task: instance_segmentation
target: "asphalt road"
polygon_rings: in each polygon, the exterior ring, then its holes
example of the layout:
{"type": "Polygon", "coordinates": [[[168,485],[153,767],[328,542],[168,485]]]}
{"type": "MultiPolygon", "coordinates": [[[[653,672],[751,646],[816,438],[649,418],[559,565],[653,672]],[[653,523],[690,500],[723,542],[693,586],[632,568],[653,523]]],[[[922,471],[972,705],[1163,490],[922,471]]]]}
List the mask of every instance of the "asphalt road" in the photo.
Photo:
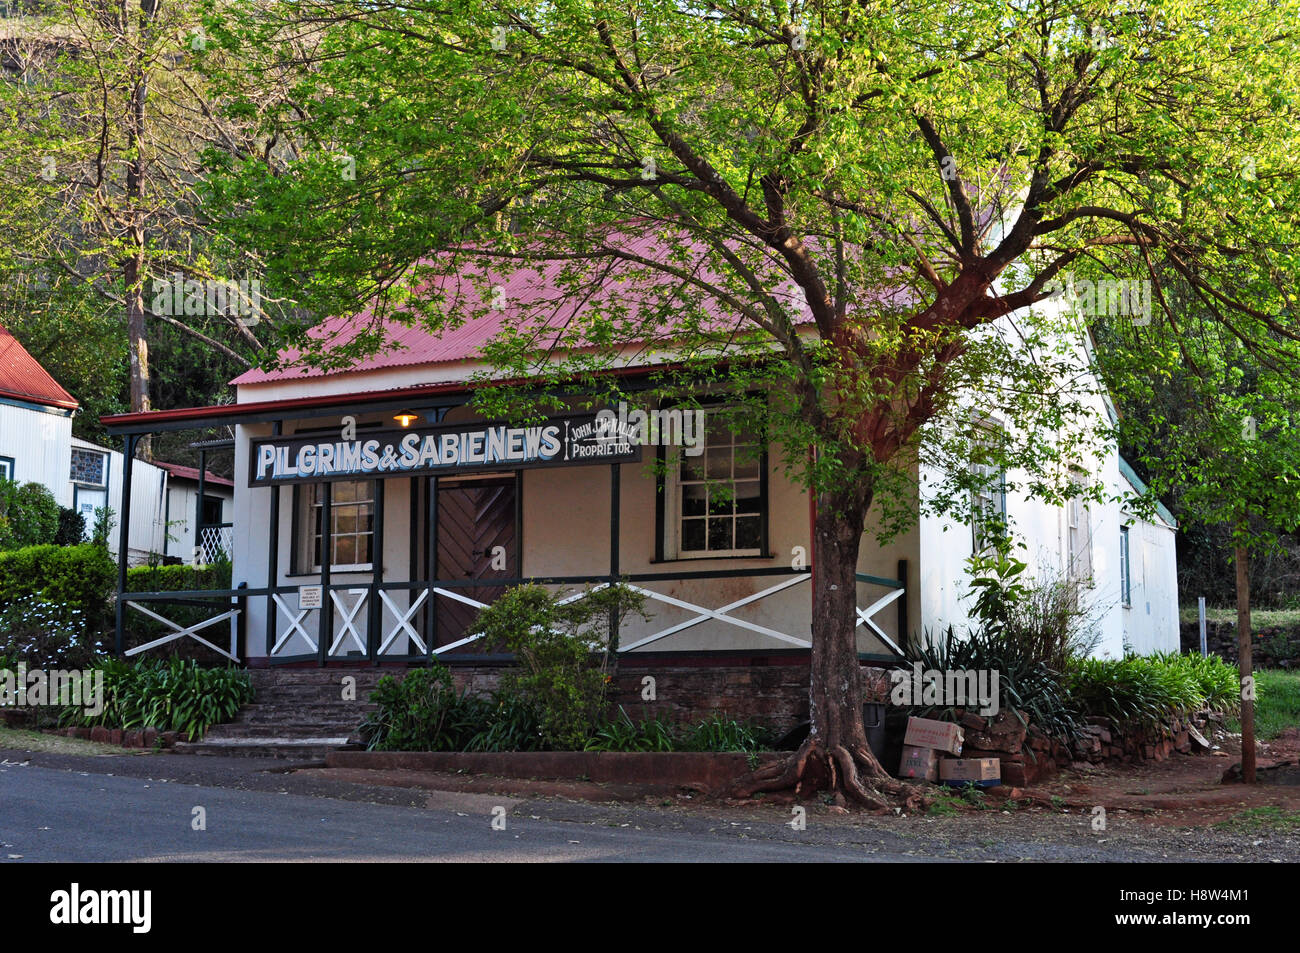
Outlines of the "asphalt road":
{"type": "Polygon", "coordinates": [[[0,863],[47,862],[155,862],[178,861],[245,862],[304,861],[600,862],[756,862],[905,861],[918,858],[856,849],[683,831],[650,830],[536,819],[519,811],[522,802],[489,794],[433,794],[427,807],[384,805],[261,790],[239,790],[57,769],[12,763],[0,764],[0,863]],[[498,825],[504,820],[505,830],[493,830],[494,810],[498,825]],[[200,815],[206,830],[192,829],[200,815]]]}

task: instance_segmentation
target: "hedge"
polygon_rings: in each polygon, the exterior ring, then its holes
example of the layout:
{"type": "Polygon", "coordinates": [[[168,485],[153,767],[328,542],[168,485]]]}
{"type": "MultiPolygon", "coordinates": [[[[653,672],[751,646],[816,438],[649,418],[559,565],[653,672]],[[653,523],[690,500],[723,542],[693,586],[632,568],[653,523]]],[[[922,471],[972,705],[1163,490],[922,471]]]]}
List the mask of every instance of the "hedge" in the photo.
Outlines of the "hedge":
{"type": "Polygon", "coordinates": [[[106,623],[116,581],[116,567],[110,554],[101,547],[87,543],[74,546],[40,545],[0,553],[0,606],[27,601],[39,600],[81,610],[89,631],[94,631],[106,623]]]}
{"type": "Polygon", "coordinates": [[[198,590],[227,590],[231,588],[232,568],[228,561],[204,566],[182,565],[139,566],[128,570],[126,590],[130,592],[164,592],[198,590]]]}

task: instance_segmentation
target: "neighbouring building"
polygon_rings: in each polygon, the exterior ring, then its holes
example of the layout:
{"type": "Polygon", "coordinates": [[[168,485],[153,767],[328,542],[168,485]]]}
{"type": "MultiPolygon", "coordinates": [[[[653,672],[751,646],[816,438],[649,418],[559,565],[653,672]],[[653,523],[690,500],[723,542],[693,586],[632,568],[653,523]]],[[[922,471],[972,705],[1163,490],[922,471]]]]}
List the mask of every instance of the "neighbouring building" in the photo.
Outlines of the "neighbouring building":
{"type": "MultiPolygon", "coordinates": [[[[116,522],[121,522],[125,467],[122,451],[108,449],[72,435],[72,420],[80,405],[7,330],[0,326],[0,477],[20,482],[35,482],[47,488],[60,506],[73,509],[84,517],[87,539],[93,528],[96,510],[108,506],[116,522]]],[[[174,504],[182,515],[181,537],[192,541],[197,499],[197,470],[135,460],[130,494],[131,506],[130,530],[126,550],[130,564],[141,564],[154,555],[181,554],[186,562],[193,561],[193,541],[183,546],[169,539],[169,511],[174,504]]],[[[204,497],[214,503],[205,511],[218,525],[228,520],[233,490],[229,481],[209,474],[210,487],[204,497]]],[[[110,534],[109,549],[116,556],[123,541],[117,532],[110,534]]],[[[218,539],[209,533],[209,550],[216,552],[218,539]]]]}

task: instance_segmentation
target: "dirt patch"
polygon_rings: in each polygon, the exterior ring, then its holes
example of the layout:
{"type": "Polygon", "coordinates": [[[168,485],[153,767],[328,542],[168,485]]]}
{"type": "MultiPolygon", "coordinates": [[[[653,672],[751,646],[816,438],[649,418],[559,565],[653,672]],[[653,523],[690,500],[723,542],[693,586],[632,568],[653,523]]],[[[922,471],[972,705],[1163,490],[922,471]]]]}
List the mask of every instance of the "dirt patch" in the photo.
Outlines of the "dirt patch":
{"type": "MultiPolygon", "coordinates": [[[[1095,806],[1131,812],[1147,823],[1160,826],[1205,827],[1228,821],[1245,811],[1271,807],[1286,812],[1300,812],[1300,787],[1280,785],[1249,785],[1222,782],[1225,771],[1240,760],[1240,736],[1228,736],[1221,740],[1221,751],[1195,755],[1177,755],[1163,762],[1077,766],[1027,791],[1036,801],[1077,808],[1095,806]]],[[[1300,729],[1288,729],[1280,738],[1260,745],[1259,767],[1295,762],[1300,756],[1300,729]]]]}

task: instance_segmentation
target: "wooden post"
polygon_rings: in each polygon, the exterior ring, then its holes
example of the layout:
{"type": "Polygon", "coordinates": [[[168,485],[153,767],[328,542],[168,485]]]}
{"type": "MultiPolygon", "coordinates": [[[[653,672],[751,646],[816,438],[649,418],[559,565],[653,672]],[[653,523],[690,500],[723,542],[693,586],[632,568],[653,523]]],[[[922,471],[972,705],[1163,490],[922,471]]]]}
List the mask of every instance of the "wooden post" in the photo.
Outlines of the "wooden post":
{"type": "Polygon", "coordinates": [[[1241,699],[1242,751],[1242,776],[1245,783],[1256,784],[1256,768],[1253,687],[1253,666],[1251,636],[1248,555],[1247,548],[1239,544],[1235,549],[1239,671],[1242,686],[1241,699]],[[1251,685],[1251,691],[1246,690],[1246,685],[1251,685]]]}
{"type": "Polygon", "coordinates": [[[118,574],[117,597],[115,611],[115,653],[119,658],[123,657],[125,649],[125,597],[127,581],[127,564],[129,552],[129,534],[133,472],[133,460],[138,436],[129,434],[124,437],[124,471],[119,533],[118,574]]]}

